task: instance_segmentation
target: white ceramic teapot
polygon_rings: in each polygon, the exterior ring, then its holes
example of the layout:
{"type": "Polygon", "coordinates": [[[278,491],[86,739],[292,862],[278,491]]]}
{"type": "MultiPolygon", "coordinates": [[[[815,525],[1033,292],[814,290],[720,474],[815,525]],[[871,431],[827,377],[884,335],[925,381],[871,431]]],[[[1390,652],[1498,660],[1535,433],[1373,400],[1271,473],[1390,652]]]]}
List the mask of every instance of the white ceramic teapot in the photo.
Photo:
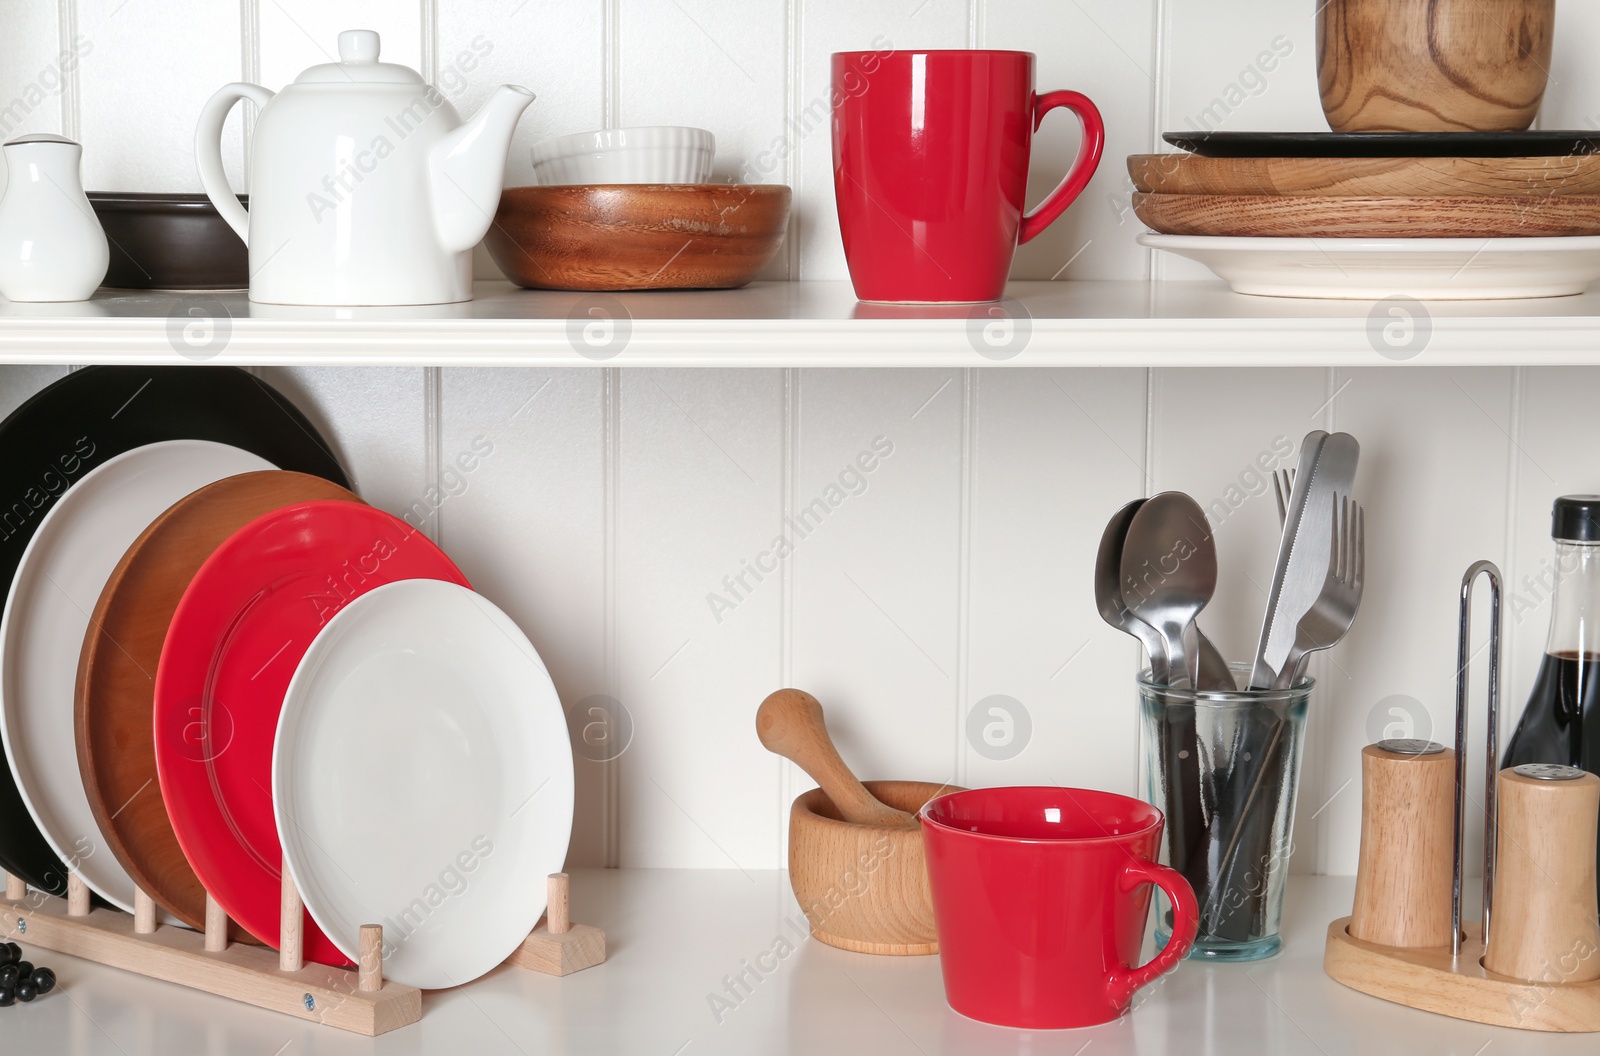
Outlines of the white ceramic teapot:
{"type": "Polygon", "coordinates": [[[250,83],[232,83],[221,88],[203,107],[196,134],[196,157],[203,188],[222,216],[249,246],[250,300],[282,304],[377,305],[442,303],[471,300],[471,251],[490,226],[501,192],[504,165],[513,129],[534,95],[521,86],[501,85],[469,123],[463,124],[451,104],[409,67],[379,62],[379,35],[354,29],[338,35],[340,62],[312,66],[277,94],[250,83]],[[227,111],[240,99],[251,99],[261,108],[252,141],[248,214],[227,184],[219,148],[227,111]]]}

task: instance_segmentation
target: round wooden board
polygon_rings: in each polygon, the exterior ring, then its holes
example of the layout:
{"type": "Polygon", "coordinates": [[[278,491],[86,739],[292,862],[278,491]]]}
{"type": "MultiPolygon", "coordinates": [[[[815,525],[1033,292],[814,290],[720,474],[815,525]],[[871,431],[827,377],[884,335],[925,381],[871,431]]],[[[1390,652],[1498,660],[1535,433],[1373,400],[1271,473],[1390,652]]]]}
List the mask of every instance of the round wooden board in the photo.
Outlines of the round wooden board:
{"type": "Polygon", "coordinates": [[[1155,232],[1174,235],[1248,237],[1338,238],[1471,238],[1585,236],[1600,234],[1600,196],[1422,198],[1155,194],[1134,194],[1133,205],[1136,215],[1155,232]]]}
{"type": "Polygon", "coordinates": [[[171,617],[196,571],[223,541],[253,519],[281,507],[311,500],[362,501],[350,491],[319,477],[295,472],[271,470],[230,476],[199,490],[170,507],[140,535],[115,568],[98,601],[81,651],[76,686],[75,717],[80,770],[93,813],[112,853],[144,892],[170,913],[199,930],[204,928],[206,893],[183,854],[169,821],[158,781],[153,738],[154,679],[171,617]]]}
{"type": "Polygon", "coordinates": [[[1578,195],[1600,194],[1600,155],[1501,158],[1475,157],[1342,158],[1276,157],[1237,158],[1207,157],[1188,153],[1130,154],[1126,166],[1138,192],[1172,194],[1388,197],[1476,197],[1578,195]]]}

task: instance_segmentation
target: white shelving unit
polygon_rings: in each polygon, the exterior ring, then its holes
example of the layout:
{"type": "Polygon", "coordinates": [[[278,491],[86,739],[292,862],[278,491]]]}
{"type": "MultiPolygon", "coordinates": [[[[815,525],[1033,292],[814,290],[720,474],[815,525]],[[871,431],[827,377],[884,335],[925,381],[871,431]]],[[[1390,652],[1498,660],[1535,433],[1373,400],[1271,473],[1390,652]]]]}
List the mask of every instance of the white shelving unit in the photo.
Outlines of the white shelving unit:
{"type": "Polygon", "coordinates": [[[1405,303],[1260,298],[1233,294],[1221,282],[1149,281],[1016,282],[1002,306],[883,306],[858,303],[847,281],[761,282],[741,290],[600,294],[525,291],[503,282],[481,282],[469,303],[395,308],[328,308],[252,304],[242,292],[211,295],[100,293],[92,301],[69,304],[0,304],[0,364],[50,364],[211,362],[240,365],[791,367],[1176,367],[1583,365],[1600,364],[1600,293],[1539,300],[1405,303]]]}
{"type": "Polygon", "coordinates": [[[1030,1032],[983,1026],[951,1012],[944,1003],[938,957],[879,957],[847,953],[803,937],[790,922],[800,917],[784,874],[776,871],[696,870],[579,870],[573,877],[573,914],[604,925],[614,941],[608,963],[562,979],[503,968],[467,987],[425,995],[421,1023],[375,1039],[364,1039],[62,956],[44,956],[74,982],[72,991],[3,1011],[8,1051],[91,1053],[472,1053],[476,1056],[612,1056],[869,1052],[879,1056],[1170,1054],[1174,1056],[1417,1056],[1421,1053],[1562,1055],[1594,1052],[1594,1036],[1543,1034],[1486,1026],[1418,1012],[1349,990],[1322,973],[1323,938],[1329,921],[1349,912],[1354,880],[1343,877],[1295,877],[1289,889],[1282,954],[1254,964],[1210,965],[1188,962],[1138,996],[1133,1014],[1113,1024],[1072,1031],[1030,1032]],[[729,995],[730,979],[743,971],[744,983],[729,995]]]}

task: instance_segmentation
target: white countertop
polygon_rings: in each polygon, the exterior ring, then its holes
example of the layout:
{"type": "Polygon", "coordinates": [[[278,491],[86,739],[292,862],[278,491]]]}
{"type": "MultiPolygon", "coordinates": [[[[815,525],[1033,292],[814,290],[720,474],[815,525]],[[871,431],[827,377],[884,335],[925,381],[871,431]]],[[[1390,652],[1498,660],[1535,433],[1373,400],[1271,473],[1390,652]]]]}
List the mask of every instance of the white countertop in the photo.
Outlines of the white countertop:
{"type": "Polygon", "coordinates": [[[1015,281],[1006,292],[1014,329],[986,333],[990,306],[885,306],[860,304],[846,281],[775,281],[735,290],[598,294],[523,290],[504,282],[479,282],[472,301],[445,305],[345,308],[254,304],[242,293],[190,294],[101,290],[90,301],[58,304],[0,302],[0,363],[166,363],[564,366],[829,367],[1312,366],[1600,364],[1600,291],[1562,299],[1426,302],[1426,340],[1398,359],[1379,354],[1387,307],[1373,302],[1241,296],[1214,281],[1015,281]]]}
{"type": "Polygon", "coordinates": [[[1326,923],[1349,912],[1353,878],[1295,877],[1289,890],[1283,953],[1249,966],[1187,963],[1141,995],[1132,1014],[1115,1024],[1075,1031],[1022,1032],[978,1024],[950,1012],[944,1002],[937,957],[888,958],[846,953],[811,940],[801,941],[719,1024],[707,996],[724,988],[723,980],[774,947],[779,937],[797,939],[787,919],[799,913],[782,872],[627,870],[578,870],[572,875],[573,918],[606,928],[611,951],[607,964],[561,979],[505,967],[462,989],[425,995],[422,1022],[371,1040],[26,946],[29,958],[57,969],[60,988],[32,1004],[0,1009],[0,1052],[127,1055],[216,1054],[460,1053],[475,1056],[573,1054],[777,1056],[782,1053],[929,1056],[940,1054],[1103,1056],[1132,1053],[1234,1056],[1305,1054],[1396,1056],[1595,1053],[1595,1035],[1551,1035],[1478,1025],[1411,1010],[1348,990],[1324,976],[1321,964],[1326,923]]]}

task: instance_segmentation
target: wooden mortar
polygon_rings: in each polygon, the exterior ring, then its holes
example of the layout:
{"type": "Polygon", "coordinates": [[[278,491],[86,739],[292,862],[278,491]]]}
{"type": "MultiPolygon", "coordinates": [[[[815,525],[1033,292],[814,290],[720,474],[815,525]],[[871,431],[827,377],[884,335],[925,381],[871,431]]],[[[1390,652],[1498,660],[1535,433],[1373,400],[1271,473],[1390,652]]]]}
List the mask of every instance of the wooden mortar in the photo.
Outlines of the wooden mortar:
{"type": "MultiPolygon", "coordinates": [[[[792,805],[789,835],[789,869],[794,895],[809,921],[812,937],[843,950],[884,955],[919,955],[937,953],[938,947],[921,828],[846,823],[821,788],[802,793],[792,805]]],[[[950,785],[901,781],[868,781],[863,784],[884,804],[913,813],[931,798],[960,789],[950,785]]]]}

